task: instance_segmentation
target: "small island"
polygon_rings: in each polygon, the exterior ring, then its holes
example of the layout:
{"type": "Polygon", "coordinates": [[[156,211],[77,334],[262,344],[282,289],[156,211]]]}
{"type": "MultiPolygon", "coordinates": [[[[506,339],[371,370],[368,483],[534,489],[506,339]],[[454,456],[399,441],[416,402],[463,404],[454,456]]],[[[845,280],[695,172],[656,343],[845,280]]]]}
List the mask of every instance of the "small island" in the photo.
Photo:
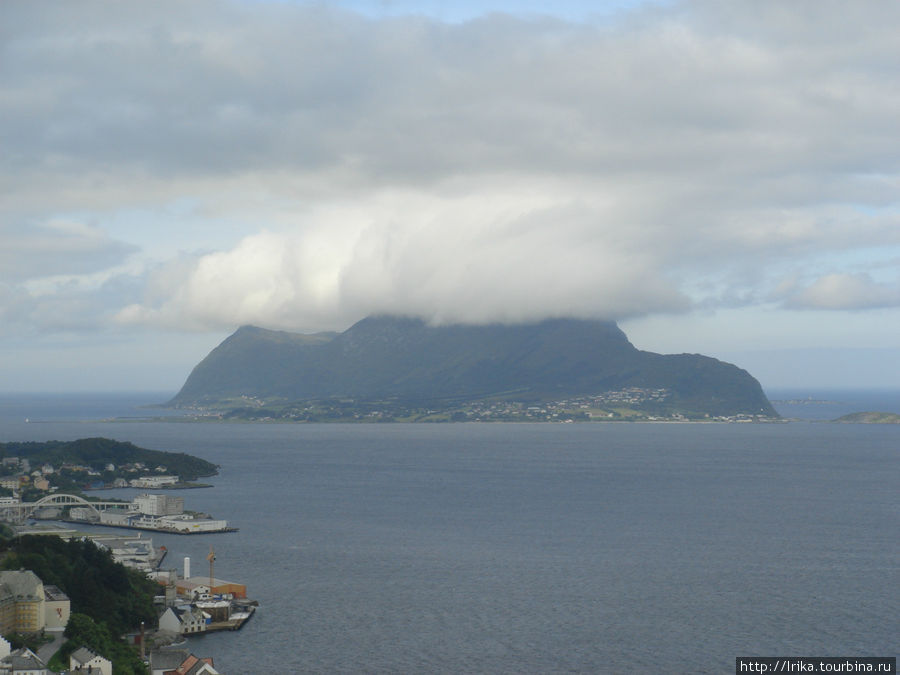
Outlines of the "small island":
{"type": "Polygon", "coordinates": [[[374,316],[361,320],[342,333],[297,334],[244,325],[208,354],[191,372],[178,394],[164,405],[192,413],[178,419],[194,421],[315,422],[430,422],[501,421],[522,422],[634,421],[769,421],[781,419],[755,378],[738,366],[697,354],[657,354],[637,349],[613,321],[557,319],[521,324],[433,325],[414,317],[374,316]]]}
{"type": "Polygon", "coordinates": [[[857,412],[842,416],[832,421],[836,423],[876,424],[900,424],[900,414],[884,412],[857,412]]]}

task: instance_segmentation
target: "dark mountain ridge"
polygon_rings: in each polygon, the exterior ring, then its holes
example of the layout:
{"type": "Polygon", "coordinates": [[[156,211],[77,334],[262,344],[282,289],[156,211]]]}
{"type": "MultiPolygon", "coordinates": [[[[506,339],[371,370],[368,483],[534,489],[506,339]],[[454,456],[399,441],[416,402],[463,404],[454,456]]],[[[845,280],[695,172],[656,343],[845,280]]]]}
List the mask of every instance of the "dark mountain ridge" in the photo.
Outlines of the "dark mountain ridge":
{"type": "Polygon", "coordinates": [[[342,333],[297,334],[244,326],[220,344],[194,368],[183,387],[168,405],[183,407],[217,405],[238,397],[290,400],[349,398],[361,400],[446,401],[502,397],[512,400],[550,400],[634,387],[667,390],[666,409],[694,415],[777,415],[756,380],[737,366],[696,354],[662,355],[636,349],[613,321],[553,319],[527,324],[452,325],[432,326],[417,318],[381,316],[365,318],[342,333]]]}

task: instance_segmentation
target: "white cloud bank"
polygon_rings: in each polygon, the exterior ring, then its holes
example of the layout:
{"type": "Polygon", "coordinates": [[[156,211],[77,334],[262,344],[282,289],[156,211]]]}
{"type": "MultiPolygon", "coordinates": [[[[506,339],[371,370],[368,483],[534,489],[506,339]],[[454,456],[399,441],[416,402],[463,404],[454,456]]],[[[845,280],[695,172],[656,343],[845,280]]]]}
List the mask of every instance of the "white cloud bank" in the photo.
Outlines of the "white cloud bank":
{"type": "Polygon", "coordinates": [[[435,321],[518,321],[551,316],[625,316],[687,307],[689,301],[656,272],[653,249],[635,245],[634,236],[605,234],[594,220],[600,207],[562,206],[552,195],[474,191],[466,196],[442,199],[418,194],[396,195],[352,208],[333,207],[315,211],[302,233],[264,232],[247,237],[232,250],[207,254],[156,271],[147,300],[123,309],[119,321],[225,327],[246,322],[288,328],[300,326],[339,327],[370,313],[414,314],[435,321]]]}
{"type": "Polygon", "coordinates": [[[837,310],[900,306],[898,189],[900,185],[900,98],[894,65],[900,61],[900,4],[883,2],[686,2],[634,11],[615,22],[593,24],[496,15],[456,25],[418,17],[373,19],[315,4],[196,2],[59,2],[0,4],[2,155],[0,162],[1,303],[32,304],[34,316],[60,298],[24,289],[26,279],[105,270],[111,280],[84,305],[80,320],[219,331],[245,322],[304,331],[339,328],[373,312],[412,313],[438,321],[509,321],[564,315],[624,318],[692,308],[767,304],[837,310]],[[138,241],[147,250],[152,239],[155,259],[143,272],[115,272],[138,241]],[[191,232],[228,222],[230,243],[211,235],[198,253],[191,232]],[[53,224],[26,234],[13,223],[97,222],[77,232],[53,224]],[[29,254],[55,226],[55,257],[29,254]],[[187,199],[196,207],[171,221],[171,205],[187,199]],[[144,213],[140,231],[130,231],[124,212],[144,213]],[[872,264],[882,265],[878,281],[864,275],[872,264]]]}

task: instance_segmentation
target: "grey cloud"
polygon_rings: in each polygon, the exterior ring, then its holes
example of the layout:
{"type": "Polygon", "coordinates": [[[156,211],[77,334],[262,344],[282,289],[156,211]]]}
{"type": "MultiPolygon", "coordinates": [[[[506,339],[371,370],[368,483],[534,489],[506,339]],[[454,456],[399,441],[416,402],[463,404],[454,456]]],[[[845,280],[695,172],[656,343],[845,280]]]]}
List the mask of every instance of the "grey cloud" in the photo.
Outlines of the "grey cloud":
{"type": "Polygon", "coordinates": [[[24,280],[52,276],[93,273],[112,267],[120,263],[129,255],[137,250],[135,246],[111,238],[98,228],[71,221],[57,220],[25,226],[0,225],[0,283],[20,282],[24,280]]]}
{"type": "MultiPolygon", "coordinates": [[[[371,19],[318,4],[194,2],[58,2],[0,4],[0,112],[8,122],[0,130],[1,223],[27,217],[38,223],[73,208],[108,212],[190,195],[208,211],[243,212],[249,235],[236,246],[174,262],[150,273],[142,294],[119,306],[119,321],[199,327],[251,321],[287,327],[333,326],[374,310],[415,312],[441,319],[529,318],[556,313],[627,316],[760,301],[789,260],[813,267],[826,257],[855,248],[900,246],[894,208],[900,159],[900,95],[894,83],[900,4],[879,2],[686,2],[640,10],[610,23],[589,24],[495,15],[452,26],[423,18],[371,19]],[[335,203],[356,206],[349,218],[335,203]],[[258,234],[277,215],[279,226],[258,234]]],[[[67,269],[74,274],[107,265],[129,253],[126,246],[98,235],[67,269]]],[[[861,306],[846,278],[840,285],[847,300],[827,305],[811,286],[786,302],[832,307],[861,306]]],[[[28,266],[51,270],[58,259],[46,252],[28,266]]],[[[13,254],[6,255],[17,279],[28,273],[13,254]]]]}
{"type": "Polygon", "coordinates": [[[586,174],[714,171],[746,176],[826,169],[846,172],[896,166],[896,154],[883,144],[900,105],[878,72],[871,53],[897,58],[893,29],[899,12],[890,3],[859,3],[830,11],[817,3],[793,3],[789,12],[772,3],[738,3],[726,12],[708,3],[688,3],[675,10],[651,11],[617,31],[550,20],[521,20],[499,14],[456,26],[403,17],[376,21],[319,6],[233,5],[209,1],[187,4],[175,2],[129,5],[105,2],[15,4],[20,21],[37,27],[6,37],[4,51],[13,124],[7,142],[19,165],[47,168],[48,160],[87,167],[112,162],[150,171],[220,173],[263,167],[313,169],[347,164],[374,181],[380,176],[413,182],[471,171],[559,171],[586,174]]]}

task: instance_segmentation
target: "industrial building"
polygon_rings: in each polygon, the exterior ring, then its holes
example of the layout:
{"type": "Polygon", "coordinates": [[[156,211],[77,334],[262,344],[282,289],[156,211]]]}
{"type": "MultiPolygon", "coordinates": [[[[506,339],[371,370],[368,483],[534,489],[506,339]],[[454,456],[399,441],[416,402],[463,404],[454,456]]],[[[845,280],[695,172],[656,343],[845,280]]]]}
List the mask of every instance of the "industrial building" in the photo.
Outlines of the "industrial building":
{"type": "Polygon", "coordinates": [[[133,499],[133,504],[141,514],[153,516],[164,516],[179,515],[184,513],[184,498],[161,494],[141,494],[133,499]]]}
{"type": "Polygon", "coordinates": [[[110,551],[115,562],[122,564],[128,567],[148,573],[155,569],[166,553],[165,547],[161,546],[159,550],[154,548],[152,538],[144,539],[140,532],[136,536],[120,537],[93,536],[96,545],[110,551]]]}
{"type": "Polygon", "coordinates": [[[185,579],[179,579],[176,583],[177,592],[182,595],[189,597],[208,595],[229,595],[239,599],[246,599],[246,585],[220,579],[214,577],[211,584],[209,576],[197,576],[185,579]]]}

